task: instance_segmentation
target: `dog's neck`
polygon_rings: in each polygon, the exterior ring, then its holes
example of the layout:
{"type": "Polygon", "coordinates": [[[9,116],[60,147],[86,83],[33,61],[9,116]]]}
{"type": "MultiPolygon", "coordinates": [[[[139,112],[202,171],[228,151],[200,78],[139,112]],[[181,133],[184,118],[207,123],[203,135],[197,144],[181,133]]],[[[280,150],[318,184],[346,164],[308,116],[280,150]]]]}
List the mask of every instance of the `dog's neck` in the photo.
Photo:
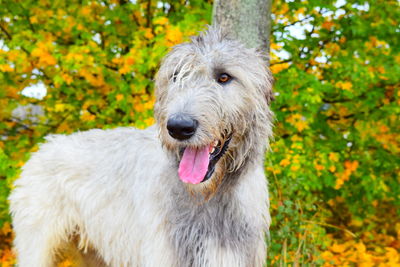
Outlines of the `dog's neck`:
{"type": "Polygon", "coordinates": [[[266,145],[259,144],[259,146],[250,147],[249,155],[254,155],[251,157],[247,157],[240,168],[225,174],[221,183],[215,193],[209,199],[205,199],[201,193],[197,194],[193,194],[187,190],[187,187],[178,179],[169,193],[170,199],[174,204],[169,209],[167,213],[167,220],[171,228],[171,240],[174,245],[175,252],[183,264],[178,266],[192,266],[194,261],[204,257],[208,253],[204,249],[210,249],[207,242],[215,242],[220,245],[227,248],[234,248],[243,251],[251,251],[255,249],[256,240],[259,238],[258,233],[260,225],[256,225],[239,211],[237,207],[241,206],[241,197],[237,195],[242,191],[236,189],[241,183],[248,184],[244,179],[258,179],[249,174],[249,171],[254,170],[254,165],[262,165],[264,154],[264,149],[266,145]],[[238,247],[241,243],[246,245],[238,247]]]}

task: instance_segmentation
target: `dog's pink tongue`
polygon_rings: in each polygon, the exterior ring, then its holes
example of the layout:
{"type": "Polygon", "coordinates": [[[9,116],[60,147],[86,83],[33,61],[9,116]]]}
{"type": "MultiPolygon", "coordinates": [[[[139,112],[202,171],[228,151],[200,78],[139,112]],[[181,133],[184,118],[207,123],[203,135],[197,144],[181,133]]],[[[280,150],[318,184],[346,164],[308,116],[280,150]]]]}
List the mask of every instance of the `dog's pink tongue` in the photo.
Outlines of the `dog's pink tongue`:
{"type": "Polygon", "coordinates": [[[208,169],[209,161],[209,153],[210,149],[209,146],[205,146],[205,147],[197,149],[187,147],[184,152],[183,156],[180,162],[178,173],[181,180],[186,183],[197,184],[201,182],[206,174],[208,169]]]}

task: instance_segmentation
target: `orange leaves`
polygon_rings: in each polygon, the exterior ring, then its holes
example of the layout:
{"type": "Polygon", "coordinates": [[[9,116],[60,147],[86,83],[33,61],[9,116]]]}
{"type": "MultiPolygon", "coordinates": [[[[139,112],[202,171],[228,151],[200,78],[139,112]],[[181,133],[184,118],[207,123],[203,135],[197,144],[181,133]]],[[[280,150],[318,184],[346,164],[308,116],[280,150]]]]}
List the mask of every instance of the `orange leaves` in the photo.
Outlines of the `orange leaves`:
{"type": "Polygon", "coordinates": [[[92,86],[96,87],[100,87],[104,85],[105,84],[104,79],[101,72],[100,71],[92,70],[91,72],[86,69],[80,69],[79,72],[79,74],[87,80],[92,86]]]}
{"type": "Polygon", "coordinates": [[[352,161],[346,160],[344,163],[345,170],[349,172],[350,173],[355,172],[359,165],[358,161],[352,161]]]}
{"type": "Polygon", "coordinates": [[[387,44],[385,41],[378,40],[375,36],[370,36],[369,39],[369,41],[365,42],[365,45],[368,51],[369,50],[376,48],[386,48],[387,44]]]}
{"type": "Polygon", "coordinates": [[[38,23],[38,19],[37,16],[33,16],[29,18],[30,23],[34,24],[38,23]]]}
{"type": "Polygon", "coordinates": [[[65,58],[67,62],[75,63],[79,63],[83,61],[84,59],[84,54],[89,52],[89,51],[86,47],[86,49],[74,52],[72,51],[67,54],[65,58]]]}
{"type": "Polygon", "coordinates": [[[337,180],[334,188],[338,190],[339,189],[341,188],[344,183],[344,182],[349,180],[351,175],[356,171],[359,165],[359,162],[357,161],[352,161],[346,160],[344,163],[344,172],[336,174],[337,180]]]}
{"type": "Polygon", "coordinates": [[[112,59],[112,62],[118,66],[118,72],[121,74],[126,74],[132,71],[132,68],[135,63],[135,57],[137,56],[135,52],[135,50],[131,49],[129,53],[124,57],[117,57],[112,59]]]}
{"type": "Polygon", "coordinates": [[[290,64],[288,63],[282,63],[278,64],[274,64],[270,66],[270,69],[273,74],[276,74],[288,68],[289,68],[290,64]]]}
{"type": "Polygon", "coordinates": [[[333,26],[335,25],[334,22],[333,22],[329,20],[325,21],[321,26],[321,28],[325,29],[329,31],[332,30],[333,26]]]}
{"type": "Polygon", "coordinates": [[[181,43],[183,39],[183,35],[181,31],[178,27],[172,26],[168,27],[167,27],[166,31],[167,45],[172,46],[181,43]]]}
{"type": "Polygon", "coordinates": [[[286,14],[289,10],[289,7],[287,3],[283,3],[280,7],[277,7],[277,5],[273,5],[273,13],[278,15],[282,15],[286,14]]]}
{"type": "Polygon", "coordinates": [[[5,222],[0,230],[0,240],[3,242],[0,242],[0,265],[3,267],[10,267],[15,266],[16,261],[14,252],[13,252],[11,248],[11,244],[13,237],[11,226],[9,222],[5,222]],[[6,245],[5,247],[3,246],[6,245]]]}
{"type": "Polygon", "coordinates": [[[89,111],[85,110],[82,113],[82,115],[80,117],[82,121],[87,122],[94,121],[96,117],[96,116],[90,113],[89,111]]]}
{"type": "Polygon", "coordinates": [[[335,253],[343,253],[347,248],[347,246],[342,244],[340,245],[336,243],[334,243],[334,244],[330,246],[330,251],[334,252],[335,253]]]}
{"type": "Polygon", "coordinates": [[[278,50],[282,48],[282,46],[277,44],[278,43],[272,42],[271,41],[270,48],[272,50],[278,50]]]}
{"type": "Polygon", "coordinates": [[[15,266],[16,262],[16,257],[12,249],[8,248],[7,249],[1,250],[0,251],[0,262],[2,267],[11,267],[15,266]]]}
{"type": "Polygon", "coordinates": [[[342,82],[344,81],[340,81],[336,83],[336,85],[337,87],[342,89],[343,90],[351,91],[351,90],[353,86],[354,85],[350,82],[348,81],[342,82]]]}
{"type": "Polygon", "coordinates": [[[65,122],[65,121],[61,123],[57,128],[56,132],[59,133],[71,133],[73,131],[67,122],[65,122]]]}
{"type": "Polygon", "coordinates": [[[374,249],[369,248],[367,243],[362,240],[357,241],[353,240],[341,241],[337,240],[333,240],[333,242],[320,256],[326,261],[323,267],[344,266],[355,266],[353,265],[364,267],[370,266],[391,267],[400,266],[400,255],[398,251],[392,247],[388,246],[383,249],[376,248],[374,249]]]}
{"type": "Polygon", "coordinates": [[[315,168],[317,171],[321,171],[325,169],[325,167],[323,165],[317,164],[316,163],[315,168]]]}
{"type": "Polygon", "coordinates": [[[152,29],[148,28],[146,28],[144,33],[144,37],[150,40],[154,38],[154,34],[152,33],[152,29]]]}
{"type": "Polygon", "coordinates": [[[150,117],[146,119],[145,118],[144,123],[148,126],[150,126],[154,124],[155,123],[155,119],[152,117],[150,117]]]}
{"type": "Polygon", "coordinates": [[[15,70],[8,64],[0,64],[0,72],[12,72],[15,70]]]}
{"type": "Polygon", "coordinates": [[[305,118],[306,117],[301,116],[301,114],[295,113],[296,114],[289,115],[286,121],[293,125],[299,132],[301,132],[305,129],[309,128],[308,124],[305,118]]]}
{"type": "Polygon", "coordinates": [[[280,166],[285,167],[289,165],[290,165],[290,160],[287,158],[286,158],[282,160],[281,161],[279,164],[280,166]]]}
{"type": "Polygon", "coordinates": [[[366,123],[360,123],[356,124],[357,129],[363,133],[362,139],[367,139],[373,137],[384,149],[392,151],[394,153],[400,153],[400,142],[399,135],[391,130],[389,126],[391,124],[396,124],[396,115],[390,122],[378,121],[370,121],[366,123]]]}
{"type": "Polygon", "coordinates": [[[336,43],[334,43],[330,42],[332,43],[327,43],[325,46],[325,51],[330,55],[334,55],[340,51],[340,46],[336,43]]]}
{"type": "Polygon", "coordinates": [[[124,95],[122,94],[117,94],[116,96],[116,100],[119,101],[121,101],[124,97],[124,95]]]}
{"type": "Polygon", "coordinates": [[[128,74],[126,73],[130,72],[130,65],[124,64],[126,65],[124,65],[117,71],[121,74],[128,74]]]}
{"type": "Polygon", "coordinates": [[[84,16],[90,16],[91,14],[91,7],[89,6],[85,6],[81,8],[80,13],[84,16]]]}
{"type": "Polygon", "coordinates": [[[56,59],[49,53],[44,53],[40,56],[39,61],[39,65],[49,66],[54,65],[57,63],[56,59]]]}
{"type": "Polygon", "coordinates": [[[38,43],[36,48],[33,49],[31,53],[32,56],[38,59],[38,63],[39,67],[45,67],[55,65],[57,62],[53,55],[51,53],[52,49],[53,51],[53,46],[51,42],[51,38],[47,41],[38,43]]]}
{"type": "Polygon", "coordinates": [[[73,267],[77,265],[77,264],[72,261],[73,260],[67,259],[65,260],[64,260],[57,265],[57,267],[73,267]]]}

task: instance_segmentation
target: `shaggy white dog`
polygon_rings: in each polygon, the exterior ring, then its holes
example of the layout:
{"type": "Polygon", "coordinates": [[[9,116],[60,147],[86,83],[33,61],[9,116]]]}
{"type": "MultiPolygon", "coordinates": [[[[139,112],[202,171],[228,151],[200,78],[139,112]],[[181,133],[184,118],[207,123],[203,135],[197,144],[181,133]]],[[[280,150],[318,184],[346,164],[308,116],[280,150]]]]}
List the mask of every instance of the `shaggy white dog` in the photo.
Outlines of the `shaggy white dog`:
{"type": "Polygon", "coordinates": [[[270,223],[267,185],[263,169],[263,159],[271,132],[272,113],[269,108],[271,97],[271,76],[262,57],[255,51],[227,38],[217,30],[211,28],[190,42],[175,47],[163,62],[156,79],[156,103],[155,112],[157,124],[145,130],[126,128],[80,132],[69,136],[59,135],[50,136],[23,168],[22,176],[14,183],[16,187],[10,197],[11,210],[16,237],[14,241],[20,267],[47,267],[56,265],[59,252],[74,245],[80,252],[83,266],[92,266],[190,267],[260,267],[265,261],[266,249],[264,237],[270,223]]]}

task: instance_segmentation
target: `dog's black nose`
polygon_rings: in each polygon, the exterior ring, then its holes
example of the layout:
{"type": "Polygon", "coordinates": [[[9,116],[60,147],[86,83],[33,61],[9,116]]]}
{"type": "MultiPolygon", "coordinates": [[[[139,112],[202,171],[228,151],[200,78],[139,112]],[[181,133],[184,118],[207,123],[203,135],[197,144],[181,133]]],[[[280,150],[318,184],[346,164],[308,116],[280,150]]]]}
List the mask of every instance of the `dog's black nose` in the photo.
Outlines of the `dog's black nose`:
{"type": "Polygon", "coordinates": [[[198,121],[191,118],[190,116],[182,114],[178,114],[171,116],[168,120],[167,124],[167,128],[170,135],[172,137],[179,140],[184,140],[188,139],[192,136],[193,136],[198,126],[198,121]]]}

